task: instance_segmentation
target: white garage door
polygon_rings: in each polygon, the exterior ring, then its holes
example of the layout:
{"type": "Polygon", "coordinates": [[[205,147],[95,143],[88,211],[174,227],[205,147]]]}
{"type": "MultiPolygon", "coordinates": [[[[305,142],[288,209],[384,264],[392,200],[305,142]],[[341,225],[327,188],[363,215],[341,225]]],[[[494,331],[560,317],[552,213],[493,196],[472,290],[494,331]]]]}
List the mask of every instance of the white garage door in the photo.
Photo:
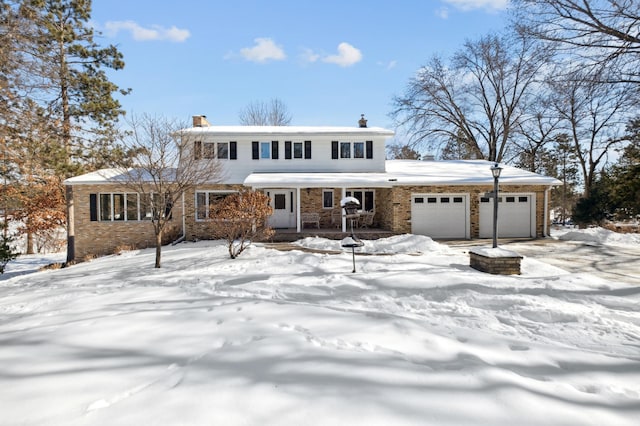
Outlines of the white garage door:
{"type": "MultiPolygon", "coordinates": [[[[534,194],[501,194],[498,206],[498,237],[530,237],[535,236],[535,201],[534,194]]],[[[486,198],[482,197],[480,201],[480,209],[479,214],[480,218],[479,231],[480,238],[492,238],[493,234],[493,198],[486,198]]]]}
{"type": "Polygon", "coordinates": [[[421,235],[425,235],[434,238],[469,238],[469,196],[466,194],[413,194],[411,198],[412,204],[411,217],[412,229],[412,233],[421,235]]]}

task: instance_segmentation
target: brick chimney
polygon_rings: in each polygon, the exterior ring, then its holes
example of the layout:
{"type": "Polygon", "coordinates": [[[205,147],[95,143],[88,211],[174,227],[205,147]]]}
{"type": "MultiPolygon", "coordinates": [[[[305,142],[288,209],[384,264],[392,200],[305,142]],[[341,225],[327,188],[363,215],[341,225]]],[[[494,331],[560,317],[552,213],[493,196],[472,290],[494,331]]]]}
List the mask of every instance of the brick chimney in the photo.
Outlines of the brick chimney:
{"type": "Polygon", "coordinates": [[[361,114],[361,117],[359,121],[358,122],[360,128],[367,128],[367,121],[364,117],[364,114],[361,114]]]}
{"type": "Polygon", "coordinates": [[[204,115],[195,115],[191,118],[193,118],[193,127],[206,127],[210,126],[210,123],[206,120],[206,116],[204,115]]]}

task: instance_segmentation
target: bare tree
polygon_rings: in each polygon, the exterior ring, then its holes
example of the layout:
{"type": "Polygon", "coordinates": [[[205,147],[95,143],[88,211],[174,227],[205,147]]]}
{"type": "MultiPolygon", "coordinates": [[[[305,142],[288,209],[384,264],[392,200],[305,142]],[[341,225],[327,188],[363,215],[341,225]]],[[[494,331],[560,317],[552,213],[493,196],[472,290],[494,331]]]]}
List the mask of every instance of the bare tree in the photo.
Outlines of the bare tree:
{"type": "Polygon", "coordinates": [[[392,115],[403,125],[408,125],[415,144],[424,142],[433,147],[443,147],[452,140],[462,141],[468,145],[466,151],[476,158],[501,162],[523,113],[521,107],[528,95],[547,59],[546,50],[529,39],[515,35],[511,38],[488,35],[475,42],[467,42],[462,49],[455,54],[448,66],[440,58],[434,57],[410,82],[405,94],[394,101],[396,108],[392,115]]]}
{"type": "Polygon", "coordinates": [[[187,129],[187,125],[167,118],[144,115],[138,117],[134,116],[128,120],[131,129],[124,143],[134,160],[122,164],[124,179],[123,185],[141,195],[143,203],[148,203],[152,212],[151,222],[154,231],[156,248],[155,267],[160,269],[163,234],[170,223],[173,207],[180,204],[183,194],[191,192],[199,185],[215,183],[222,179],[222,165],[215,159],[194,155],[194,139],[187,129]]]}
{"type": "Polygon", "coordinates": [[[590,78],[591,74],[582,68],[566,72],[557,72],[562,78],[556,78],[551,83],[555,94],[553,106],[562,121],[561,126],[568,135],[581,170],[584,186],[584,196],[588,197],[598,172],[605,164],[611,151],[627,142],[627,138],[624,133],[625,125],[630,120],[639,104],[632,83],[603,84],[590,78]]]}
{"type": "Polygon", "coordinates": [[[243,125],[264,126],[286,126],[290,124],[292,118],[285,104],[281,100],[274,98],[267,102],[261,101],[256,101],[251,103],[241,110],[239,116],[240,123],[243,125]]]}
{"type": "Polygon", "coordinates": [[[633,0],[511,0],[515,6],[517,25],[525,34],[551,42],[558,48],[569,54],[587,59],[589,63],[598,67],[606,65],[609,69],[616,67],[617,73],[605,75],[610,81],[629,82],[640,82],[640,2],[633,0]]]}
{"type": "Polygon", "coordinates": [[[517,132],[518,136],[514,140],[512,152],[517,165],[534,173],[546,173],[545,167],[546,163],[545,158],[549,152],[548,147],[554,143],[555,137],[560,126],[561,120],[551,101],[548,85],[539,86],[538,94],[531,99],[531,103],[524,107],[525,112],[518,124],[517,132]]]}

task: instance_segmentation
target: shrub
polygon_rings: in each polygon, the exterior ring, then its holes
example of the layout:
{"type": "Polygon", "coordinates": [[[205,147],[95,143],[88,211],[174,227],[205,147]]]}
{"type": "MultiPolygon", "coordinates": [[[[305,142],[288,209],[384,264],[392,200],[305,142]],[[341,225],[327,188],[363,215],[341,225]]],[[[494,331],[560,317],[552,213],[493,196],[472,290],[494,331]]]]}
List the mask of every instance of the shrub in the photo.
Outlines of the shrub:
{"type": "Polygon", "coordinates": [[[273,210],[269,205],[269,197],[262,192],[245,190],[239,193],[229,195],[216,204],[210,207],[209,218],[209,228],[214,238],[226,239],[230,256],[233,260],[244,251],[254,240],[270,238],[275,232],[267,225],[267,218],[272,214],[273,210]]]}

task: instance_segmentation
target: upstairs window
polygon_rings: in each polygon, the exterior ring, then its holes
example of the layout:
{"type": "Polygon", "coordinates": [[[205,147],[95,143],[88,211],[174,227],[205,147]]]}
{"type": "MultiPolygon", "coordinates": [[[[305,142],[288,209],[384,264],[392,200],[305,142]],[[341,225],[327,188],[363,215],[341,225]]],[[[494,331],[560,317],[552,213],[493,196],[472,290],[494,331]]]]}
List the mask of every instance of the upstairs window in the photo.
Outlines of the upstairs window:
{"type": "Polygon", "coordinates": [[[364,148],[364,142],[354,142],[353,147],[353,158],[364,158],[365,151],[364,148]]]}
{"type": "Polygon", "coordinates": [[[194,141],[194,159],[198,160],[203,159],[237,159],[237,142],[210,142],[194,141]]]}
{"type": "Polygon", "coordinates": [[[214,159],[215,157],[215,143],[203,143],[203,158],[208,159],[214,159]]]}
{"type": "Polygon", "coordinates": [[[351,143],[349,142],[341,142],[340,145],[340,158],[351,158],[351,143]]]}
{"type": "MultiPolygon", "coordinates": [[[[252,159],[256,160],[261,159],[279,159],[279,141],[264,142],[266,141],[257,142],[259,141],[252,141],[252,159]]],[[[286,151],[285,154],[286,157],[286,151]]]]}
{"type": "Polygon", "coordinates": [[[220,159],[228,159],[229,157],[229,144],[227,143],[218,143],[217,146],[217,158],[220,159]]]}
{"type": "Polygon", "coordinates": [[[311,159],[311,141],[298,142],[286,141],[284,143],[284,153],[285,159],[311,159]]]}
{"type": "Polygon", "coordinates": [[[331,159],[338,159],[357,158],[362,159],[373,159],[373,141],[357,142],[348,142],[332,141],[331,150],[331,159]]]}
{"type": "Polygon", "coordinates": [[[271,144],[268,142],[260,142],[260,158],[263,159],[270,159],[271,157],[271,144]]]}

